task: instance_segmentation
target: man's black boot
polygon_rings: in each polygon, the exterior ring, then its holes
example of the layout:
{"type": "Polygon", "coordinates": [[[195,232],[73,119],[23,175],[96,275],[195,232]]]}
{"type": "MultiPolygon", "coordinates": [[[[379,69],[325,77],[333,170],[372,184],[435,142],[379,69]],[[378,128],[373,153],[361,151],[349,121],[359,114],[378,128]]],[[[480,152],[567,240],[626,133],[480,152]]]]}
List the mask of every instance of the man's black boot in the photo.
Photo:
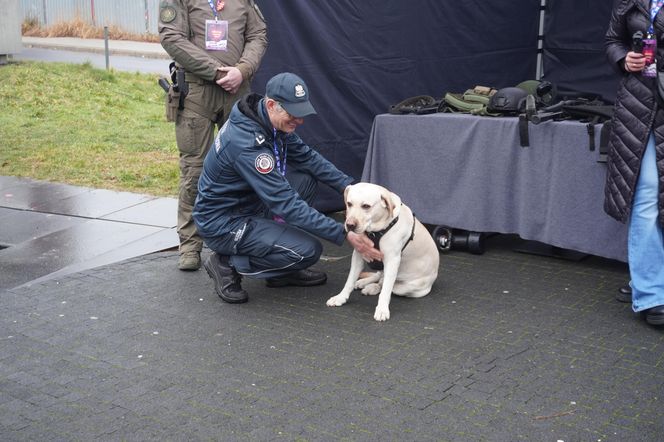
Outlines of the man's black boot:
{"type": "Polygon", "coordinates": [[[325,283],[327,279],[327,275],[323,272],[314,270],[309,268],[296,271],[281,277],[271,278],[266,279],[266,285],[271,288],[289,286],[299,286],[304,287],[321,285],[325,283]]]}
{"type": "Polygon", "coordinates": [[[248,301],[248,295],[246,291],[241,288],[241,277],[228,263],[228,257],[220,258],[219,254],[213,253],[204,261],[204,267],[209,275],[213,280],[215,284],[215,290],[219,297],[226,302],[231,303],[243,303],[248,301]]]}

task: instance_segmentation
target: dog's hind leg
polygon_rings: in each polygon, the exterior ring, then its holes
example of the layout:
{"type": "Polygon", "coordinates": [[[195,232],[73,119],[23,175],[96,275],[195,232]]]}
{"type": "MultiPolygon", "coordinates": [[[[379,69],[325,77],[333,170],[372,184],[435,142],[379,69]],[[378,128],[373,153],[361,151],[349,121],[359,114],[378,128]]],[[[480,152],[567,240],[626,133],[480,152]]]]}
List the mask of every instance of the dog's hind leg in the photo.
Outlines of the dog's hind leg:
{"type": "Polygon", "coordinates": [[[379,271],[375,272],[363,272],[359,275],[364,277],[357,280],[354,287],[356,289],[364,289],[368,285],[380,281],[382,276],[382,272],[379,271]]]}
{"type": "Polygon", "coordinates": [[[383,272],[377,272],[375,276],[372,281],[368,281],[362,288],[361,293],[366,296],[374,296],[380,293],[382,288],[384,275],[383,272]]]}
{"type": "Polygon", "coordinates": [[[431,282],[426,279],[421,279],[412,281],[402,282],[397,281],[394,286],[392,292],[394,294],[400,296],[415,298],[423,297],[428,294],[431,290],[431,282]]]}

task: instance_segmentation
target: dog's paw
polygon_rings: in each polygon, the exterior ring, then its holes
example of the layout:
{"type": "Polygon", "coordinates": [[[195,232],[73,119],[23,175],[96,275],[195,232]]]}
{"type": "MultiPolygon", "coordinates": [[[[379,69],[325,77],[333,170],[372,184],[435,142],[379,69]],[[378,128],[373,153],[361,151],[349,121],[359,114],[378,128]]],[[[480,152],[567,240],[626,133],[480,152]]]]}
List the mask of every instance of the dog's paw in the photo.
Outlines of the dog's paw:
{"type": "Polygon", "coordinates": [[[347,302],[348,299],[349,298],[341,294],[329,298],[326,302],[327,306],[341,306],[347,302]]]}
{"type": "Polygon", "coordinates": [[[374,296],[379,294],[382,288],[381,284],[375,283],[374,283],[366,285],[361,292],[363,295],[370,296],[374,296]]]}
{"type": "Polygon", "coordinates": [[[385,321],[389,319],[390,317],[390,313],[389,308],[385,307],[377,306],[375,311],[374,318],[377,321],[385,321]]]}

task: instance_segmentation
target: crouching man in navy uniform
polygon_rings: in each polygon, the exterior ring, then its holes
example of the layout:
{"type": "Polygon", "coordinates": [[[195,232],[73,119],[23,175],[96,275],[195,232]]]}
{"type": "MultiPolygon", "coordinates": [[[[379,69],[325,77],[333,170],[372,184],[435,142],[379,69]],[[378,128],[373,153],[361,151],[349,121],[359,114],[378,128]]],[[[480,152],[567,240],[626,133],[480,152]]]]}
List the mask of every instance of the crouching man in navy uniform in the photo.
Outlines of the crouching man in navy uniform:
{"type": "Polygon", "coordinates": [[[341,245],[345,239],[368,260],[383,258],[368,237],[351,232],[346,234],[342,225],[311,207],[319,180],[342,193],[353,180],[305,143],[295,132],[305,116],[316,113],[309,99],[309,90],[301,78],[291,73],[281,73],[270,79],[266,86],[266,95],[249,94],[235,104],[226,123],[222,127],[205,159],[193,215],[199,233],[213,253],[203,262],[205,269],[214,281],[217,294],[226,302],[239,303],[248,301],[248,294],[241,286],[241,276],[265,279],[268,287],[295,286],[312,286],[324,284],[327,278],[325,273],[311,269],[322,253],[322,245],[316,237],[341,245]]]}

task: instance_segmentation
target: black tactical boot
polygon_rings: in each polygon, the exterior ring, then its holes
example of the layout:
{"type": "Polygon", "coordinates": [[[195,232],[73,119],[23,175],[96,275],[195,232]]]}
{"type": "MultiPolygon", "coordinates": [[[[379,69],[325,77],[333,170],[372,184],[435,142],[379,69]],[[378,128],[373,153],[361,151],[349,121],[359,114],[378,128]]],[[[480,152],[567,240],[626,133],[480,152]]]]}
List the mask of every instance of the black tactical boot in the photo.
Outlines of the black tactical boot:
{"type": "Polygon", "coordinates": [[[209,275],[213,280],[215,284],[215,290],[219,297],[226,302],[231,303],[243,303],[248,301],[248,295],[246,291],[241,288],[241,277],[228,263],[227,257],[222,261],[218,254],[213,253],[204,261],[204,267],[209,275]]]}
{"type": "Polygon", "coordinates": [[[296,271],[281,277],[271,278],[266,279],[266,285],[271,288],[289,286],[301,286],[303,287],[321,285],[325,283],[328,278],[324,272],[314,270],[309,268],[296,271]]]}

